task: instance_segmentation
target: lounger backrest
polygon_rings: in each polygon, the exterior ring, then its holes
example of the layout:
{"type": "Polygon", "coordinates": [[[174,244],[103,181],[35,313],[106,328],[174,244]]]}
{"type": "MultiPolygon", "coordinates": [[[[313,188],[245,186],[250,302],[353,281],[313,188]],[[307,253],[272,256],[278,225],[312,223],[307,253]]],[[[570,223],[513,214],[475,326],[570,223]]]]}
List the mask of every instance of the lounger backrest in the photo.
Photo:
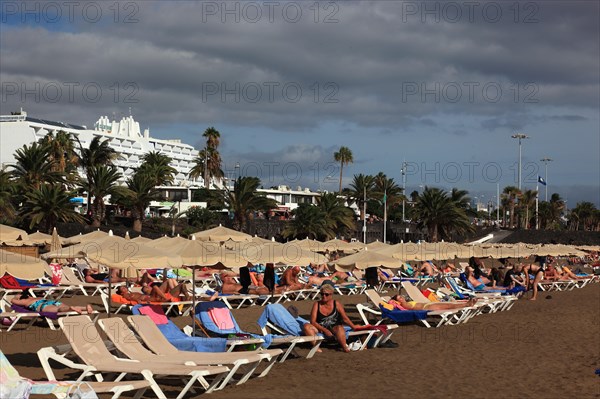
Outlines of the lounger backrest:
{"type": "Polygon", "coordinates": [[[367,289],[365,292],[365,293],[369,299],[377,307],[382,300],[381,296],[373,289],[367,289]]]}
{"type": "Polygon", "coordinates": [[[75,274],[71,267],[65,266],[63,268],[63,278],[67,280],[66,281],[70,283],[74,283],[78,284],[83,282],[75,275],[75,274]]]}
{"type": "Polygon", "coordinates": [[[103,360],[108,360],[113,361],[113,357],[104,344],[95,325],[87,315],[79,315],[60,318],[58,321],[61,328],[76,354],[87,364],[97,364],[103,360]]]}
{"type": "Polygon", "coordinates": [[[118,317],[114,317],[110,318],[104,319],[98,321],[99,324],[108,337],[115,345],[117,349],[131,359],[151,359],[154,355],[144,347],[136,337],[132,330],[128,327],[124,320],[118,317]]]}
{"type": "Polygon", "coordinates": [[[149,317],[144,315],[135,315],[133,316],[128,316],[128,320],[133,329],[139,335],[150,350],[159,355],[177,354],[178,350],[169,342],[159,329],[149,317]]]}
{"type": "Polygon", "coordinates": [[[423,295],[419,289],[410,282],[408,281],[404,281],[401,283],[403,287],[412,300],[419,303],[430,303],[431,301],[423,295]]]}

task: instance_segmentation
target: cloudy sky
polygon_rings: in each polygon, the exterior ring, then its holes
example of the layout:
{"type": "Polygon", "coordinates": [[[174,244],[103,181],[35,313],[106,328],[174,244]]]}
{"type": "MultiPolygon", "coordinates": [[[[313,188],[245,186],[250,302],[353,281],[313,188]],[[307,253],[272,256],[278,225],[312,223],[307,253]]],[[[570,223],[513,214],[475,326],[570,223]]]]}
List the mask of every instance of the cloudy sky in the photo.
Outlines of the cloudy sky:
{"type": "Polygon", "coordinates": [[[355,174],[383,172],[400,182],[402,160],[407,161],[407,190],[427,185],[445,188],[460,187],[486,202],[496,195],[496,186],[517,185],[518,142],[509,136],[521,131],[531,137],[523,142],[523,188],[535,188],[538,175],[544,176],[543,157],[554,159],[548,166],[549,193],[559,192],[572,208],[581,199],[600,205],[600,104],[599,3],[594,1],[468,2],[335,1],[331,2],[199,2],[189,1],[163,2],[26,2],[6,1],[1,3],[0,74],[2,85],[2,115],[23,107],[31,116],[90,125],[101,115],[118,118],[130,113],[157,138],[179,138],[199,149],[204,145],[201,133],[211,125],[221,132],[224,169],[233,175],[238,161],[241,174],[262,176],[264,187],[278,184],[335,190],[338,184],[339,166],[333,163],[333,154],[342,144],[352,150],[355,162],[344,169],[344,184],[355,174]]]}

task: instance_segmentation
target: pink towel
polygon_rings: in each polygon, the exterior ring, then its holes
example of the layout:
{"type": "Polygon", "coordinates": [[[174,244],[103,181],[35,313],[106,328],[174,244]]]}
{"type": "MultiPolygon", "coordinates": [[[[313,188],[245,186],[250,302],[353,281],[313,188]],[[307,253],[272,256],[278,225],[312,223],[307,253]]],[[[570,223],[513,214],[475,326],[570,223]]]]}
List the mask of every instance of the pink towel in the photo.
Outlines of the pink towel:
{"type": "Polygon", "coordinates": [[[168,319],[165,315],[163,309],[158,305],[151,305],[149,306],[144,306],[139,308],[139,313],[145,315],[149,316],[155,324],[160,325],[168,323],[168,319]]]}
{"type": "Polygon", "coordinates": [[[219,329],[226,330],[233,329],[235,326],[231,317],[229,309],[223,308],[210,308],[208,313],[214,323],[219,329]]]}
{"type": "Polygon", "coordinates": [[[62,269],[62,265],[58,263],[50,263],[49,267],[51,268],[52,272],[52,284],[55,285],[59,285],[60,282],[62,278],[63,273],[62,269]]]}

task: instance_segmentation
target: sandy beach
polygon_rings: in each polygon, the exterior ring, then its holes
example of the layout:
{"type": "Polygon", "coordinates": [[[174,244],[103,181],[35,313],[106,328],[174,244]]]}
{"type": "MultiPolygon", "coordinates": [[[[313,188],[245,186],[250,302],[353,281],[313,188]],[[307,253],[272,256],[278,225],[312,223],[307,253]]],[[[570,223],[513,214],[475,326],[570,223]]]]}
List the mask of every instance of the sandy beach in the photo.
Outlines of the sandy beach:
{"type": "MultiPolygon", "coordinates": [[[[347,354],[328,347],[311,359],[295,358],[275,366],[266,378],[252,380],[241,386],[230,387],[210,395],[212,399],[338,397],[354,398],[415,397],[440,398],[450,397],[489,398],[497,397],[524,398],[560,398],[565,397],[600,398],[600,377],[594,374],[600,365],[600,284],[594,284],[568,292],[542,293],[537,301],[519,300],[510,311],[478,316],[464,325],[428,329],[415,325],[401,326],[392,339],[399,344],[399,348],[366,350],[347,354]]],[[[53,331],[41,325],[26,330],[0,334],[1,349],[22,375],[34,379],[45,379],[35,352],[41,347],[67,343],[60,331],[53,331]]],[[[245,330],[258,332],[255,322],[262,311],[260,306],[233,311],[237,321],[245,330]]],[[[350,318],[359,321],[354,304],[367,301],[364,295],[335,298],[343,302],[350,318]]],[[[303,316],[308,314],[311,302],[294,302],[303,316]]],[[[64,299],[68,304],[82,304],[85,298],[78,296],[64,299]]],[[[180,317],[173,320],[180,326],[188,324],[189,318],[180,317]]],[[[68,378],[69,372],[58,369],[57,378],[68,378]]],[[[175,386],[167,395],[176,394],[175,386]]],[[[93,302],[99,307],[99,299],[93,298],[93,302]]],[[[149,391],[146,396],[154,397],[149,391]]]]}

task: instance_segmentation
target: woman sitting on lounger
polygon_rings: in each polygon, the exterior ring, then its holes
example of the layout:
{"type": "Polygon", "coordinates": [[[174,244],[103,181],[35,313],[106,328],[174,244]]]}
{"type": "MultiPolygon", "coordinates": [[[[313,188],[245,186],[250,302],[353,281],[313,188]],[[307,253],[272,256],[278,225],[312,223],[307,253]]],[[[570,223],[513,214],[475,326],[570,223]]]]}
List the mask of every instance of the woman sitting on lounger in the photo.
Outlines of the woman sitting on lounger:
{"type": "Polygon", "coordinates": [[[505,289],[505,287],[490,287],[486,286],[484,282],[482,281],[483,277],[477,278],[475,276],[475,271],[471,266],[467,266],[465,270],[465,275],[470,283],[472,284],[476,291],[484,291],[489,290],[496,291],[499,289],[505,289]]]}
{"type": "Polygon", "coordinates": [[[391,300],[387,302],[392,305],[396,308],[402,310],[425,310],[429,311],[442,310],[448,310],[459,309],[472,306],[476,304],[477,300],[476,298],[471,299],[465,302],[459,303],[446,303],[440,302],[424,303],[420,303],[413,301],[408,301],[401,295],[397,294],[391,298],[391,300]]]}
{"type": "Polygon", "coordinates": [[[333,300],[334,286],[331,281],[325,281],[320,288],[321,299],[313,304],[310,323],[305,324],[303,328],[305,335],[314,336],[321,332],[327,338],[335,338],[342,347],[344,352],[351,352],[346,342],[346,338],[344,325],[350,326],[354,331],[357,327],[348,317],[345,312],[342,304],[333,300]]]}
{"type": "Polygon", "coordinates": [[[12,304],[27,308],[29,310],[35,312],[53,312],[51,313],[74,311],[80,314],[86,312],[89,314],[93,313],[93,307],[89,304],[85,306],[70,306],[62,303],[56,300],[35,298],[30,296],[29,292],[24,292],[20,298],[13,298],[11,301],[12,304]]]}

